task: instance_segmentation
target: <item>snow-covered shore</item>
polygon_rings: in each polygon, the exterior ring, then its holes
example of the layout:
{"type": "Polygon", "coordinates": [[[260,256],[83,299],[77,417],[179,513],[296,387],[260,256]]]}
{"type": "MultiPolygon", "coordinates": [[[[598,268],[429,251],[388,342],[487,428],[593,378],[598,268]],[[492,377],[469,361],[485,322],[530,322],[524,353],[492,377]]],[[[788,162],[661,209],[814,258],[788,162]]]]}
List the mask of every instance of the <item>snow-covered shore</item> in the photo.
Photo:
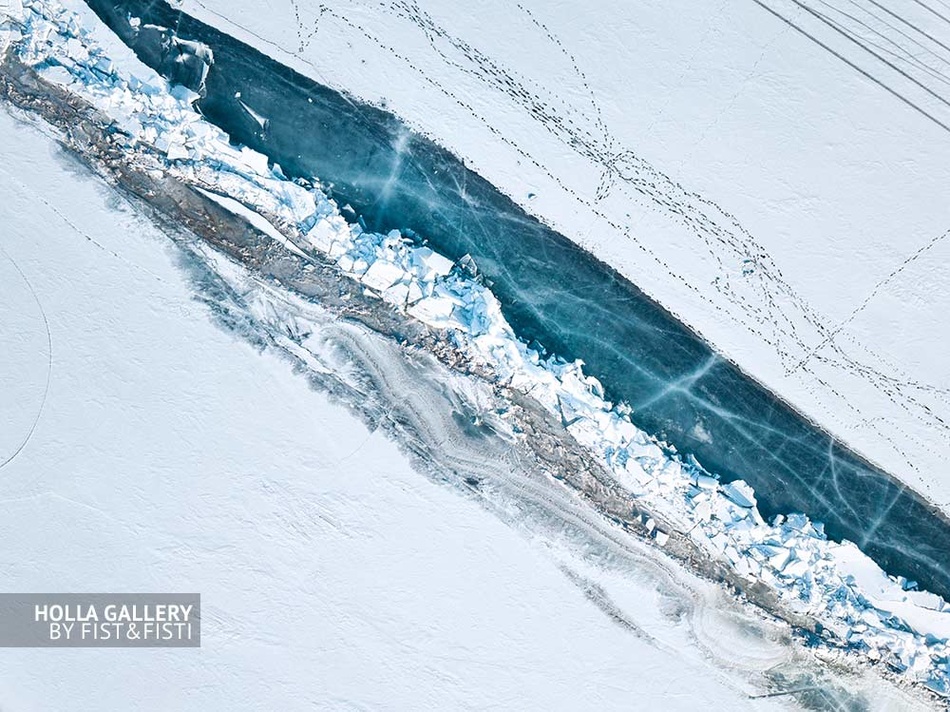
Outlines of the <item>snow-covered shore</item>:
{"type": "MultiPolygon", "coordinates": [[[[491,291],[473,277],[469,264],[455,264],[394,231],[386,236],[368,232],[343,218],[337,206],[314,184],[289,181],[261,155],[229,144],[227,136],[204,121],[190,105],[195,95],[182,87],[172,87],[133,60],[110,58],[89,34],[79,16],[51,1],[26,1],[18,56],[49,80],[67,87],[113,119],[121,142],[135,159],[240,205],[270,223],[275,239],[300,253],[320,253],[383,301],[444,334],[468,361],[490,371],[498,383],[527,394],[560,419],[571,434],[592,452],[635,499],[671,523],[712,556],[728,561],[742,577],[769,585],[789,606],[816,618],[831,631],[837,643],[886,663],[937,691],[946,691],[950,607],[940,599],[886,576],[851,544],[828,542],[819,526],[793,513],[768,524],[756,512],[754,493],[742,481],[723,486],[694,463],[686,461],[630,424],[625,405],[606,402],[598,382],[584,374],[581,362],[568,363],[553,356],[545,358],[520,340],[507,324],[491,291]]],[[[670,534],[644,521],[661,547],[670,534]]]]}

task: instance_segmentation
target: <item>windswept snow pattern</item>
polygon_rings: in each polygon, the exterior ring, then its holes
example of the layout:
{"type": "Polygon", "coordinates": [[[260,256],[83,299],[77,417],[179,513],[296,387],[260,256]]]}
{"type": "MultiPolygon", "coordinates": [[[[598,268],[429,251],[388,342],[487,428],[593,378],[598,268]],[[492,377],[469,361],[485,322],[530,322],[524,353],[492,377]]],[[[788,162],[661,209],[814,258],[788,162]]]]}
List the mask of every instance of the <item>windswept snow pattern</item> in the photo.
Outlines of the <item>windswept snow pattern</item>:
{"type": "MultiPolygon", "coordinates": [[[[52,0],[26,0],[11,25],[18,33],[18,58],[48,80],[68,88],[114,120],[115,138],[140,165],[170,173],[269,224],[265,232],[297,255],[327,258],[374,296],[443,334],[468,363],[492,374],[497,383],[530,396],[561,421],[567,431],[603,465],[644,509],[655,513],[716,560],[727,561],[743,579],[768,585],[791,610],[813,617],[824,626],[826,642],[863,654],[942,694],[950,692],[950,606],[939,596],[916,590],[913,582],[887,576],[851,542],[828,541],[821,526],[796,513],[766,522],[758,512],[753,489],[741,480],[723,484],[691,458],[684,457],[631,424],[628,405],[608,402],[599,381],[585,374],[582,361],[569,362],[542,352],[519,339],[502,314],[498,300],[478,278],[471,260],[451,261],[398,231],[378,235],[346,220],[317,182],[291,181],[263,156],[247,148],[230,145],[227,135],[204,120],[192,105],[198,94],[182,86],[172,86],[144,67],[118,67],[95,41],[79,15],[52,0]]],[[[644,522],[658,546],[665,545],[670,535],[651,520],[644,522]]]]}

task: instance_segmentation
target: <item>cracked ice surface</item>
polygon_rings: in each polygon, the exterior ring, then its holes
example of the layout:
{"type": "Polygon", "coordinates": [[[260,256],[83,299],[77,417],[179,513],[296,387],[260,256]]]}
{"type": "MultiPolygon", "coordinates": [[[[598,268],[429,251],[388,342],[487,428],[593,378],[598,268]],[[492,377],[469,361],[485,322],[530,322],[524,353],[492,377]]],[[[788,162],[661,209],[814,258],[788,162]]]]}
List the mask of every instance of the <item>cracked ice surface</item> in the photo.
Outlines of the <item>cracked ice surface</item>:
{"type": "MultiPolygon", "coordinates": [[[[537,221],[453,155],[404,126],[396,116],[358,102],[310,80],[209,25],[203,24],[162,0],[86,0],[87,4],[143,62],[174,82],[180,73],[168,70],[163,47],[175,40],[169,29],[213,47],[215,63],[197,106],[203,115],[237,141],[262,152],[294,178],[321,177],[349,216],[371,231],[410,230],[423,236],[436,251],[457,260],[470,253],[483,272],[517,334],[569,359],[584,358],[586,372],[598,378],[611,398],[632,405],[632,421],[727,479],[746,479],[756,490],[760,509],[766,517],[797,510],[825,523],[830,538],[851,540],[888,570],[919,581],[925,587],[950,598],[950,519],[914,492],[794,410],[714,351],[676,318],[567,238],[537,221]],[[139,15],[138,26],[153,28],[141,33],[129,17],[139,15]]],[[[670,210],[683,206],[671,186],[655,185],[644,175],[642,188],[661,191],[653,197],[670,210]]],[[[711,216],[689,210],[682,218],[703,223],[711,216]]],[[[602,226],[622,242],[624,231],[602,226]]],[[[788,331],[778,340],[802,338],[788,331]]]]}
{"type": "MultiPolygon", "coordinates": [[[[668,520],[711,556],[729,563],[742,577],[768,585],[789,607],[817,618],[830,632],[828,640],[882,662],[941,693],[949,690],[948,643],[950,636],[950,606],[941,597],[918,590],[905,579],[889,577],[853,544],[828,541],[823,526],[797,513],[767,521],[759,514],[754,490],[741,480],[723,484],[690,457],[684,458],[631,423],[629,405],[607,402],[600,382],[584,373],[583,363],[544,355],[517,337],[489,288],[473,277],[470,263],[458,264],[395,231],[379,235],[345,219],[335,203],[313,183],[289,180],[263,156],[247,148],[232,146],[224,133],[204,120],[191,105],[198,95],[180,86],[172,86],[141,66],[118,67],[94,41],[78,15],[52,0],[26,0],[22,12],[17,7],[20,59],[46,78],[87,99],[115,121],[117,140],[143,165],[167,172],[271,222],[274,240],[325,256],[382,301],[443,332],[464,358],[491,371],[498,382],[529,395],[560,420],[642,505],[668,520]]],[[[665,545],[669,536],[651,520],[645,523],[659,546],[665,545]]],[[[685,389],[702,374],[697,371],[668,388],[685,389]]]]}

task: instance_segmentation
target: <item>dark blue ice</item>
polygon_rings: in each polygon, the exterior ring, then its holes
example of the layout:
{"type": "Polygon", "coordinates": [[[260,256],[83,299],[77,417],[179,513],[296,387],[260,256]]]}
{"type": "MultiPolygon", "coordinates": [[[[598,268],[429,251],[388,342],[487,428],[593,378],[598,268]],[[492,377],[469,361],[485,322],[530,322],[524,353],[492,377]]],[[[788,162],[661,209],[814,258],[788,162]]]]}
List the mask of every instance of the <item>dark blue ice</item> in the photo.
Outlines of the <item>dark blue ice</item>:
{"type": "MultiPolygon", "coordinates": [[[[309,80],[234,39],[155,0],[88,0],[90,6],[151,66],[175,78],[184,69],[168,55],[186,45],[160,42],[161,33],[134,34],[127,19],[130,13],[145,22],[175,29],[180,38],[209,44],[215,56],[199,109],[234,139],[267,155],[292,176],[315,177],[329,183],[340,204],[350,204],[371,230],[408,229],[427,239],[435,249],[455,259],[470,253],[503,306],[504,313],[519,335],[543,343],[552,352],[586,361],[588,372],[601,380],[609,397],[632,404],[636,425],[687,453],[727,480],[742,477],[755,488],[764,516],[800,511],[823,523],[830,538],[853,540],[889,572],[919,581],[921,586],[950,598],[950,521],[926,501],[818,427],[715,352],[704,341],[622,276],[528,214],[444,149],[408,130],[397,118],[309,80]],[[234,96],[269,121],[264,129],[234,96]]],[[[187,75],[200,74],[186,63],[187,75]]]]}

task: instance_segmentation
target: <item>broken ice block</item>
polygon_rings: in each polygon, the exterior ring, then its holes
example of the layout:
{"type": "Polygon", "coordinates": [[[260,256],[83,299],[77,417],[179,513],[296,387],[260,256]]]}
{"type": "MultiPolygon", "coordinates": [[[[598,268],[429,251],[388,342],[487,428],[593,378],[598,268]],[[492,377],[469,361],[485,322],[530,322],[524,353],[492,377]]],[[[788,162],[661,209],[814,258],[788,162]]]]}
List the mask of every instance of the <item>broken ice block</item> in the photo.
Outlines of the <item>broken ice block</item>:
{"type": "Polygon", "coordinates": [[[753,490],[748,484],[740,480],[738,480],[722,486],[722,492],[729,500],[741,507],[746,508],[751,508],[756,506],[756,501],[753,490]]]}
{"type": "Polygon", "coordinates": [[[402,269],[395,265],[379,260],[370,265],[368,270],[363,275],[361,280],[365,285],[378,291],[382,292],[408,276],[402,269]]]}

